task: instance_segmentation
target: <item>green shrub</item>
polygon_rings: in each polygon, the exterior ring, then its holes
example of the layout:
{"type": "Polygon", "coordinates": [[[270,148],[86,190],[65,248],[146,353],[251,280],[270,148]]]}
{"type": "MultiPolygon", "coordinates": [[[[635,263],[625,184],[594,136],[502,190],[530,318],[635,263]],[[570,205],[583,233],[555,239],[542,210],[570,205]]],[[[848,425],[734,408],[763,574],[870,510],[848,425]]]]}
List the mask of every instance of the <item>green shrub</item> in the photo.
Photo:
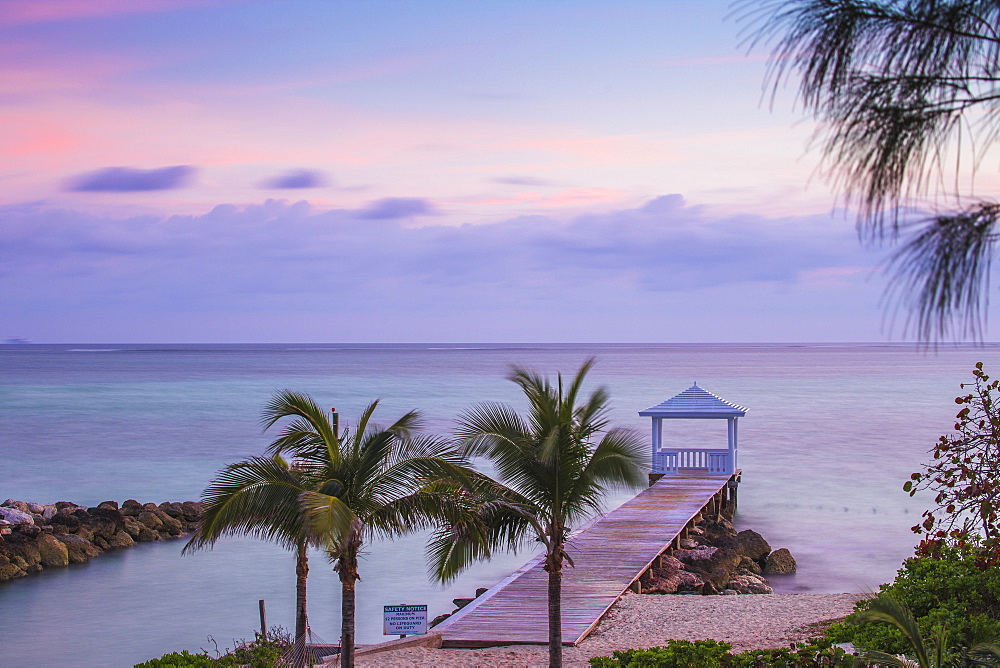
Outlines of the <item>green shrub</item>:
{"type": "Polygon", "coordinates": [[[216,665],[216,661],[210,657],[207,653],[191,654],[186,650],[183,651],[166,654],[161,657],[152,659],[144,663],[136,664],[134,668],[198,668],[216,665]]]}
{"type": "Polygon", "coordinates": [[[856,659],[839,648],[832,647],[832,641],[828,639],[818,639],[804,643],[798,643],[792,648],[751,650],[730,655],[731,644],[711,640],[693,641],[671,640],[665,646],[642,650],[634,649],[614,652],[612,657],[597,657],[590,659],[590,665],[596,668],[813,668],[819,666],[826,666],[846,668],[862,668],[868,664],[856,659]]]}
{"type": "Polygon", "coordinates": [[[256,633],[253,641],[248,642],[242,641],[230,652],[224,655],[217,661],[216,666],[248,666],[252,668],[271,668],[276,665],[280,657],[292,644],[291,633],[280,627],[274,627],[269,630],[267,640],[262,637],[260,633],[256,633]]]}
{"type": "Polygon", "coordinates": [[[723,663],[729,656],[730,644],[713,640],[688,641],[684,640],[670,640],[667,645],[644,650],[634,649],[613,652],[613,657],[595,657],[590,660],[591,666],[602,668],[721,668],[730,664],[723,663]]]}
{"type": "MultiPolygon", "coordinates": [[[[893,583],[881,586],[879,591],[891,593],[910,608],[924,636],[930,636],[934,626],[945,624],[949,633],[950,644],[956,648],[973,646],[978,642],[1000,638],[1000,568],[982,568],[981,551],[978,546],[944,547],[937,556],[919,555],[906,560],[893,583]]],[[[828,630],[828,637],[837,642],[850,642],[859,647],[897,654],[910,651],[909,646],[895,627],[877,622],[858,623],[856,612],[841,623],[835,624],[828,630]]],[[[856,611],[867,609],[867,601],[859,601],[856,611]]]]}
{"type": "MultiPolygon", "coordinates": [[[[220,656],[217,644],[215,651],[218,658],[213,658],[206,652],[192,654],[185,650],[164,655],[137,665],[133,668],[187,668],[248,666],[252,668],[271,668],[276,665],[280,657],[292,644],[291,633],[278,625],[269,629],[266,640],[257,632],[253,641],[248,642],[244,640],[235,643],[235,648],[220,656]]],[[[215,643],[214,639],[210,637],[210,642],[215,643]]]]}

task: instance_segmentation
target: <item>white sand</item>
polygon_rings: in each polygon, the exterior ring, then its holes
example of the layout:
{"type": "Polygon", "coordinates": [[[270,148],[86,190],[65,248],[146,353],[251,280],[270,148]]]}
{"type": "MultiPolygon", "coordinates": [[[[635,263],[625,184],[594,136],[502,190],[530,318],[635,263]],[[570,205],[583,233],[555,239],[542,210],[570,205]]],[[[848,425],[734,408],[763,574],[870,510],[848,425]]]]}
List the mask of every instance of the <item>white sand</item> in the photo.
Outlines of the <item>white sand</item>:
{"type": "MultiPolygon", "coordinates": [[[[857,594],[799,594],[720,596],[676,596],[638,595],[627,593],[612,608],[596,630],[578,646],[564,648],[564,666],[588,666],[588,658],[610,654],[615,650],[652,647],[665,644],[670,639],[698,640],[710,638],[731,643],[736,651],[758,648],[781,647],[818,634],[809,626],[846,616],[862,596],[857,594]]],[[[411,648],[358,657],[356,666],[472,667],[477,666],[531,667],[547,665],[547,646],[506,646],[476,650],[411,648]]]]}

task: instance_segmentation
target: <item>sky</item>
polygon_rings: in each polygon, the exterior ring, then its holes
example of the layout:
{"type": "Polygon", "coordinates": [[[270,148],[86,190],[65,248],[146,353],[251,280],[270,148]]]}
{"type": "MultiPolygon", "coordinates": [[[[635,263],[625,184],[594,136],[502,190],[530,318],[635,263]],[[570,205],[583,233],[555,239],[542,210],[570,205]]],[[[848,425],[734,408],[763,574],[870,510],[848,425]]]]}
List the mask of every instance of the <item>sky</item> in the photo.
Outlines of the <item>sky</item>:
{"type": "Polygon", "coordinates": [[[0,7],[0,337],[42,342],[777,342],[901,340],[903,320],[887,318],[883,300],[887,249],[860,244],[851,213],[832,189],[809,142],[815,126],[796,110],[791,88],[765,94],[768,49],[747,47],[748,20],[735,16],[727,0],[343,1],[329,0],[3,0],[0,7]]]}

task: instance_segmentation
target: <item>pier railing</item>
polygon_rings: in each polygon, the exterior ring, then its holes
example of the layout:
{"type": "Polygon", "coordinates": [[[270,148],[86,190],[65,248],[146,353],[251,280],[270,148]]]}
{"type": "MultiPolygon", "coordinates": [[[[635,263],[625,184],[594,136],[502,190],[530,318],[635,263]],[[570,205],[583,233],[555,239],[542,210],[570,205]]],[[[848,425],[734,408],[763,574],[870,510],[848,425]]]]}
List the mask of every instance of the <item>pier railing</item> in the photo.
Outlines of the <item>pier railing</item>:
{"type": "Polygon", "coordinates": [[[734,469],[729,450],[706,448],[694,448],[692,449],[663,449],[652,454],[652,472],[657,473],[676,473],[681,470],[696,469],[706,470],[710,473],[732,473],[734,469]]]}

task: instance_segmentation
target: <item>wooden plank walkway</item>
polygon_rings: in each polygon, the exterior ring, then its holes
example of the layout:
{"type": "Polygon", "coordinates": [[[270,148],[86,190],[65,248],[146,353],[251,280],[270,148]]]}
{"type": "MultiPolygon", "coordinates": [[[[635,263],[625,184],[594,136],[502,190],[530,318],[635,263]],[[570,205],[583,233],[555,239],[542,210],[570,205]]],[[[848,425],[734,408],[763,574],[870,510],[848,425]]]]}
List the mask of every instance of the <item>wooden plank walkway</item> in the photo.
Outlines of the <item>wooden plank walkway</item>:
{"type": "MultiPolygon", "coordinates": [[[[588,635],[619,596],[637,580],[686,528],[694,517],[720,493],[733,475],[702,472],[684,472],[665,477],[618,508],[603,516],[567,542],[566,548],[576,567],[564,566],[562,609],[564,643],[575,645],[588,635]]],[[[443,647],[478,647],[513,644],[545,644],[548,640],[547,604],[547,574],[539,556],[436,627],[433,632],[441,633],[443,647]]]]}

